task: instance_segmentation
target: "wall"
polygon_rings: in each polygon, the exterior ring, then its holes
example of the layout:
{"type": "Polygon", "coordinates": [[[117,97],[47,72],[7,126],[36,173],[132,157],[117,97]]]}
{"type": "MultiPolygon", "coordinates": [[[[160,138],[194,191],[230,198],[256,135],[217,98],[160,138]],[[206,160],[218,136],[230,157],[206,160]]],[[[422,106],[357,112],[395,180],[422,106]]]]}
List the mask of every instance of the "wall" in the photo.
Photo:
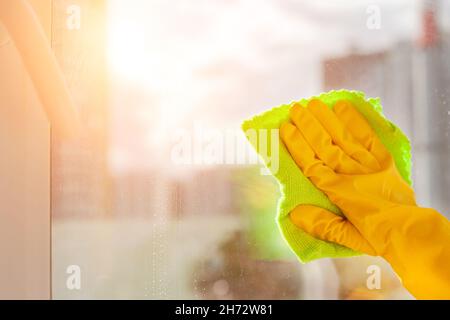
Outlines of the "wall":
{"type": "MultiPolygon", "coordinates": [[[[14,44],[8,40],[8,36],[2,28],[0,39],[4,39],[0,43],[0,211],[0,299],[49,299],[51,294],[50,285],[50,143],[50,131],[48,122],[14,44]]],[[[50,36],[51,26],[51,0],[30,0],[45,28],[47,35],[50,36]]]]}

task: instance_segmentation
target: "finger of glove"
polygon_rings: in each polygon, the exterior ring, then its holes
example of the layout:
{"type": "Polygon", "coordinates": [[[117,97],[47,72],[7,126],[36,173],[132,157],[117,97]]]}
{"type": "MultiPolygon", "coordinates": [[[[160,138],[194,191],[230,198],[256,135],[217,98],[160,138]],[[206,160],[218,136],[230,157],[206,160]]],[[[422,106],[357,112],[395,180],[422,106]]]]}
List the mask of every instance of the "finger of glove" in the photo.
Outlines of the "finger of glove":
{"type": "Polygon", "coordinates": [[[366,149],[370,151],[381,165],[391,158],[390,154],[379,139],[375,132],[365,118],[356,109],[349,101],[341,100],[336,103],[334,107],[334,112],[340,120],[349,131],[355,139],[359,141],[366,149]]]}
{"type": "Polygon", "coordinates": [[[365,253],[369,255],[377,255],[376,252],[370,244],[361,234],[356,227],[343,217],[341,217],[329,211],[319,207],[308,205],[298,205],[290,214],[290,219],[295,225],[314,237],[323,240],[339,244],[359,252],[365,253]]]}
{"type": "Polygon", "coordinates": [[[318,159],[315,154],[298,129],[290,122],[286,122],[281,126],[280,131],[281,138],[295,162],[300,168],[305,176],[311,179],[314,184],[318,187],[324,186],[326,181],[330,181],[335,179],[336,175],[333,170],[325,165],[322,160],[318,159]]]}
{"type": "Polygon", "coordinates": [[[373,172],[377,172],[381,169],[380,165],[375,157],[357,140],[353,137],[348,129],[343,124],[333,111],[329,108],[324,103],[317,99],[314,99],[308,103],[308,109],[321,124],[329,134],[333,142],[343,150],[347,155],[373,172]]]}
{"type": "Polygon", "coordinates": [[[309,110],[297,104],[291,108],[291,119],[316,155],[320,159],[329,167],[338,173],[345,174],[361,174],[370,173],[370,170],[359,163],[346,154],[343,150],[333,143],[330,135],[316,118],[313,116],[309,110]]]}

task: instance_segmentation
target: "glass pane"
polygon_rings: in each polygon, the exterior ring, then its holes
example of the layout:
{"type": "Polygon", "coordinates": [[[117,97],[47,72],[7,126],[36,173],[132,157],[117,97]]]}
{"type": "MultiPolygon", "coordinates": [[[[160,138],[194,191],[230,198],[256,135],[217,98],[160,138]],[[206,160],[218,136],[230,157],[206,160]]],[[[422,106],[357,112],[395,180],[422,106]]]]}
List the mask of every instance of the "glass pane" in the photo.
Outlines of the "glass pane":
{"type": "Polygon", "coordinates": [[[242,120],[277,105],[332,89],[346,88],[365,91],[367,95],[381,98],[387,116],[411,137],[415,162],[414,170],[418,199],[444,213],[450,212],[450,199],[444,194],[450,185],[448,169],[449,139],[448,85],[450,70],[447,38],[434,39],[435,30],[423,21],[424,14],[444,29],[446,19],[430,13],[422,1],[280,1],[260,1],[108,0],[54,0],[52,44],[79,109],[84,132],[73,141],[62,141],[55,135],[52,140],[53,291],[56,299],[100,298],[173,299],[306,299],[411,298],[385,261],[367,256],[343,259],[323,259],[301,265],[282,239],[275,221],[279,192],[277,183],[272,177],[261,174],[261,167],[240,130],[242,120]],[[381,274],[381,287],[369,283],[374,265],[381,274]]]}

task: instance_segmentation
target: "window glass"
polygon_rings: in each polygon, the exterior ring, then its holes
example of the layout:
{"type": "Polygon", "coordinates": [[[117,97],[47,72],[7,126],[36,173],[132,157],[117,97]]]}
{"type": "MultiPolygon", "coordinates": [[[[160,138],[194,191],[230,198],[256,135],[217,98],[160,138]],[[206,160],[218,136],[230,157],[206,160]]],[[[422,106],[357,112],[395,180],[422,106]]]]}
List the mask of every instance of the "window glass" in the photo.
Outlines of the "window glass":
{"type": "Polygon", "coordinates": [[[414,159],[414,179],[419,200],[445,213],[450,212],[449,198],[445,194],[450,186],[448,166],[449,150],[449,39],[443,21],[427,3],[420,1],[264,1],[110,0],[53,0],[52,44],[79,110],[84,130],[75,140],[63,141],[54,135],[52,139],[53,296],[58,299],[99,298],[174,299],[350,299],[411,298],[385,261],[367,256],[342,259],[324,259],[305,264],[300,264],[280,236],[275,220],[279,188],[274,178],[263,174],[240,130],[242,120],[277,105],[333,89],[345,88],[365,91],[368,96],[381,98],[387,116],[411,137],[414,159]],[[381,275],[380,283],[373,282],[374,272],[381,275]]]}

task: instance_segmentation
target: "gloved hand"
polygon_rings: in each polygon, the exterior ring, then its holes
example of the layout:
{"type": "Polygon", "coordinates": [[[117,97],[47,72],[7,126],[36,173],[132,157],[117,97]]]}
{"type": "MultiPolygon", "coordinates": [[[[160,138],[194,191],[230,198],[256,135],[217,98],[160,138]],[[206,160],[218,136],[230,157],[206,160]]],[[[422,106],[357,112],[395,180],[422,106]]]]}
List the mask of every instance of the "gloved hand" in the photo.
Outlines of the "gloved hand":
{"type": "Polygon", "coordinates": [[[332,110],[319,100],[312,100],[306,108],[295,104],[291,110],[291,122],[283,124],[280,130],[281,137],[293,158],[304,174],[342,210],[346,218],[341,217],[321,208],[301,204],[291,212],[290,217],[294,224],[318,238],[340,244],[361,252],[384,257],[400,277],[405,287],[418,298],[450,298],[450,224],[448,220],[433,209],[420,208],[416,205],[414,192],[398,173],[393,159],[362,115],[347,101],[339,101],[332,110]]]}

